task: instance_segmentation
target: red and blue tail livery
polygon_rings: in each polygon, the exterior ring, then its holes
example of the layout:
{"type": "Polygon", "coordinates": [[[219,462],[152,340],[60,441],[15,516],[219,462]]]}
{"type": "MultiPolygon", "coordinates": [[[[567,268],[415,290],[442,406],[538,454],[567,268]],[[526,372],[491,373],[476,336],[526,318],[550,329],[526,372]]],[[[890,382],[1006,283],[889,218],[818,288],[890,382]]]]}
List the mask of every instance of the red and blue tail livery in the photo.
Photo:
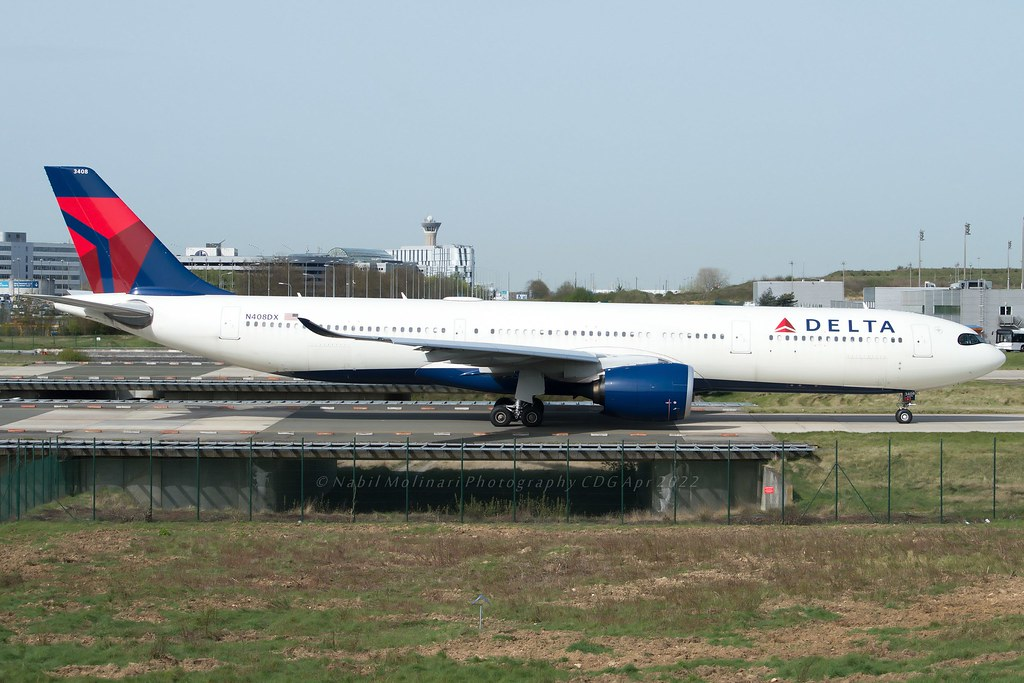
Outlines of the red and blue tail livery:
{"type": "Polygon", "coordinates": [[[134,213],[92,169],[79,166],[47,166],[45,169],[91,287],[93,293],[122,293],[160,295],[192,295],[229,293],[204,281],[186,269],[180,262],[134,213]]]}

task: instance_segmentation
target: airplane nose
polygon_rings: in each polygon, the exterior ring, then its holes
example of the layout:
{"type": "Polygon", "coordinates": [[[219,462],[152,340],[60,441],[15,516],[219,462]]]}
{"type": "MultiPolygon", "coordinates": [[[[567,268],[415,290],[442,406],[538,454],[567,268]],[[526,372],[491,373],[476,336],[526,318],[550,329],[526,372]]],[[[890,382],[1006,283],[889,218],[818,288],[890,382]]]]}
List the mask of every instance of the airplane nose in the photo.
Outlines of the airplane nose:
{"type": "Polygon", "coordinates": [[[984,367],[987,373],[996,370],[1004,364],[1006,360],[1006,356],[1004,352],[992,345],[986,344],[987,350],[984,361],[984,367]]]}

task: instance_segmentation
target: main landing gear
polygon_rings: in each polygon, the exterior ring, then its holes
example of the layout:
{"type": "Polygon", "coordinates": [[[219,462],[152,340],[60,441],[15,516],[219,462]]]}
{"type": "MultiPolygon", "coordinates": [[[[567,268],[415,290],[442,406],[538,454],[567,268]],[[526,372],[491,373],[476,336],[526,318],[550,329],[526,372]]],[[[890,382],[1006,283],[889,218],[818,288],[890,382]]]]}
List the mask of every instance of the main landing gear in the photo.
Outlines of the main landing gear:
{"type": "Polygon", "coordinates": [[[490,414],[490,419],[493,425],[500,427],[506,426],[515,422],[520,422],[527,427],[538,427],[543,423],[544,405],[541,400],[535,399],[531,402],[521,401],[506,397],[496,400],[496,402],[490,414]]]}
{"type": "Polygon", "coordinates": [[[916,392],[912,391],[902,391],[901,406],[896,412],[895,417],[896,421],[901,424],[908,424],[912,422],[913,418],[913,413],[909,410],[909,406],[913,405],[916,398],[916,392]]]}

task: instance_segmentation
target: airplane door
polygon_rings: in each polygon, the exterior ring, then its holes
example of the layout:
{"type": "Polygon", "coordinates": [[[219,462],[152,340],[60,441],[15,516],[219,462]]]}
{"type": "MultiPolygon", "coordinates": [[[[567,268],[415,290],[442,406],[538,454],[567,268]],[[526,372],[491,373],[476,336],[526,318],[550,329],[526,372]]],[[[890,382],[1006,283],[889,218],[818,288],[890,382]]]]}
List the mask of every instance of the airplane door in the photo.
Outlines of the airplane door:
{"type": "Polygon", "coordinates": [[[750,325],[749,321],[732,321],[732,342],[731,353],[736,354],[751,354],[750,325]]]}
{"type": "Polygon", "coordinates": [[[928,358],[932,357],[932,348],[929,329],[927,325],[913,325],[912,330],[914,347],[913,356],[921,358],[928,358]]]}
{"type": "Polygon", "coordinates": [[[454,339],[461,340],[465,338],[466,324],[465,319],[459,319],[454,321],[454,339]]]}
{"type": "Polygon", "coordinates": [[[240,311],[239,307],[224,307],[222,310],[219,338],[223,340],[239,340],[239,323],[240,311]]]}

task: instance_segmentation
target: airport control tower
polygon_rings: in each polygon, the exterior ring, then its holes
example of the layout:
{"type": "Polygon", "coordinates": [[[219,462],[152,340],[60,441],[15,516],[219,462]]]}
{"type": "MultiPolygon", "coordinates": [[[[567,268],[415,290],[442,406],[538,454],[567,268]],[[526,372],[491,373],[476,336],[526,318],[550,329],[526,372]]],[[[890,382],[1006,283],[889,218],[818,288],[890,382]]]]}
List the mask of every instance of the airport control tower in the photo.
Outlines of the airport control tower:
{"type": "Polygon", "coordinates": [[[432,216],[428,215],[421,224],[425,237],[425,245],[429,247],[435,247],[437,234],[441,224],[440,222],[434,220],[432,216]]]}

